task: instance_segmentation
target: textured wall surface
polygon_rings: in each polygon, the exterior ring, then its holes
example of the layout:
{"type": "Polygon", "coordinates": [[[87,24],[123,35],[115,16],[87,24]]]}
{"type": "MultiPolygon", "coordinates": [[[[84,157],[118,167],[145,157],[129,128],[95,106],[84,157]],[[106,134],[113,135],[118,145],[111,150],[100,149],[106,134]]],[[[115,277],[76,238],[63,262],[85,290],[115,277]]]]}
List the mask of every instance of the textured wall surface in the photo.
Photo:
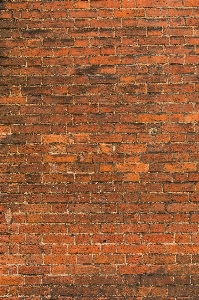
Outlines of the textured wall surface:
{"type": "Polygon", "coordinates": [[[0,183],[1,193],[0,202],[1,218],[0,299],[15,300],[159,300],[199,300],[199,236],[198,232],[199,210],[199,49],[199,0],[86,0],[82,1],[10,0],[0,2],[0,25],[1,29],[0,50],[0,166],[1,170],[0,183]]]}

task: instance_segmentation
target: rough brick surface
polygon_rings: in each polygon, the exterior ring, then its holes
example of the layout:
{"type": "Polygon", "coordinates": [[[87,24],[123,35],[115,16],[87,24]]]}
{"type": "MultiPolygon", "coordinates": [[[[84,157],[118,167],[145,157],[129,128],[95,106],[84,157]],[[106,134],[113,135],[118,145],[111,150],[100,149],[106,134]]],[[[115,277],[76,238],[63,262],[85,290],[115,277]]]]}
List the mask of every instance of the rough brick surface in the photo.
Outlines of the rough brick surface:
{"type": "Polygon", "coordinates": [[[0,25],[1,29],[0,50],[0,162],[1,171],[0,182],[1,195],[0,202],[1,218],[0,299],[21,300],[199,300],[199,236],[198,232],[199,212],[199,124],[199,0],[60,0],[9,0],[0,2],[0,25]]]}

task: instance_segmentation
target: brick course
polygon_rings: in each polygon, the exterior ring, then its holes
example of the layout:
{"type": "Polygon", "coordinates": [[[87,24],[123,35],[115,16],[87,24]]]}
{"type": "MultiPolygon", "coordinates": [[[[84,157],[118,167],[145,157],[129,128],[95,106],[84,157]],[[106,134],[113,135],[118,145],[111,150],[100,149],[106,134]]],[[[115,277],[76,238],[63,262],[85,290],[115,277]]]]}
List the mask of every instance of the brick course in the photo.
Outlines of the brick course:
{"type": "Polygon", "coordinates": [[[1,0],[0,5],[0,26],[1,30],[0,49],[0,168],[1,254],[0,299],[19,300],[134,300],[198,300],[199,294],[199,237],[198,232],[199,210],[199,153],[199,112],[199,0],[58,0],[1,0]]]}

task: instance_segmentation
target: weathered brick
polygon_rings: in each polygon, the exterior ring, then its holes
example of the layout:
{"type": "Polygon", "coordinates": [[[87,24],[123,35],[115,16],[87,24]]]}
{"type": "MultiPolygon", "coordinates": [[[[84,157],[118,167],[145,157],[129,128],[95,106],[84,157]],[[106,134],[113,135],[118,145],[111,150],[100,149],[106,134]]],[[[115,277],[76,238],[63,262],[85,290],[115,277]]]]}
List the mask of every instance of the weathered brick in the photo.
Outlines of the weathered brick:
{"type": "Polygon", "coordinates": [[[190,0],[147,0],[35,1],[1,1],[0,80],[0,166],[1,170],[0,183],[1,259],[0,298],[5,299],[23,299],[38,300],[42,299],[81,300],[95,299],[99,300],[148,299],[197,299],[198,293],[198,209],[199,196],[198,155],[199,128],[198,124],[199,92],[198,75],[198,1],[190,0]]]}

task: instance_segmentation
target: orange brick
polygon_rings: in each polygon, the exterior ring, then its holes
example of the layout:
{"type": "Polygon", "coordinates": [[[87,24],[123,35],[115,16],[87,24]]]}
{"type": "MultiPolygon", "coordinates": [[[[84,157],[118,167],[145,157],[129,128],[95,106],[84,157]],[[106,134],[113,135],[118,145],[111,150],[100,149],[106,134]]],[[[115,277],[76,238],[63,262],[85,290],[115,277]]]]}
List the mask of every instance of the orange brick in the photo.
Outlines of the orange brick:
{"type": "Polygon", "coordinates": [[[144,9],[124,9],[120,10],[115,10],[114,14],[116,18],[127,18],[138,17],[138,16],[140,17],[145,15],[144,9]]]}
{"type": "Polygon", "coordinates": [[[2,137],[6,135],[11,133],[11,129],[10,126],[2,125],[0,125],[0,134],[2,137]]]}
{"type": "Polygon", "coordinates": [[[74,162],[76,157],[77,156],[70,154],[72,155],[66,155],[68,154],[62,155],[50,155],[46,154],[45,156],[44,154],[44,161],[47,162],[56,162],[61,163],[70,162],[74,162]]]}
{"type": "Polygon", "coordinates": [[[42,138],[43,143],[67,143],[68,141],[68,136],[66,135],[60,135],[52,134],[50,135],[43,135],[42,138]]]}
{"type": "Polygon", "coordinates": [[[187,7],[198,7],[198,3],[197,0],[184,0],[184,6],[187,7]]]}
{"type": "Polygon", "coordinates": [[[11,286],[14,285],[12,286],[17,285],[22,285],[24,284],[24,280],[23,276],[18,276],[11,275],[7,276],[1,276],[0,279],[0,284],[3,285],[11,286]]]}
{"type": "Polygon", "coordinates": [[[12,96],[8,97],[0,97],[0,103],[3,104],[22,104],[26,102],[26,97],[16,96],[12,96]]]}
{"type": "Polygon", "coordinates": [[[196,171],[197,167],[196,163],[186,162],[182,163],[179,163],[165,164],[165,171],[168,172],[191,172],[196,171]]]}
{"type": "Polygon", "coordinates": [[[198,122],[199,120],[199,114],[198,113],[194,113],[192,114],[187,114],[185,117],[185,122],[189,122],[187,123],[194,122],[198,122]]]}

